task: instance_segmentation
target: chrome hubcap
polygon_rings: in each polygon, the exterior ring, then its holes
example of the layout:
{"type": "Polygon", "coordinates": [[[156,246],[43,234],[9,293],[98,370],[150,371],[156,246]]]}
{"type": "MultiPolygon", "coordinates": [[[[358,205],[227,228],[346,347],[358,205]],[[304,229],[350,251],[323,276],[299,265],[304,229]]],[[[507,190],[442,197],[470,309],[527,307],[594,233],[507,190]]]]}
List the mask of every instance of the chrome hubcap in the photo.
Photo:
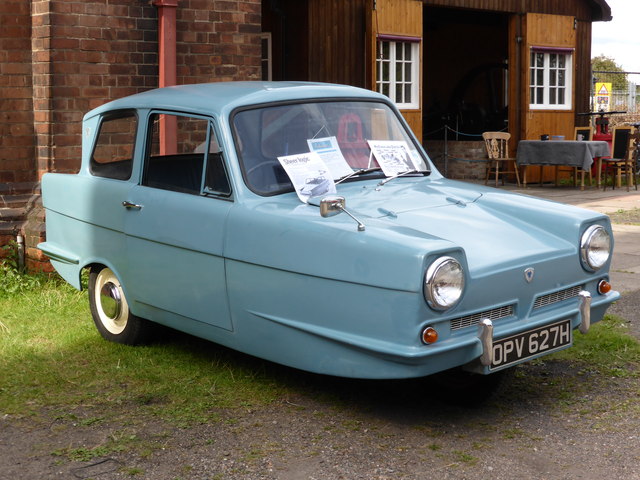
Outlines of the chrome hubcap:
{"type": "Polygon", "coordinates": [[[109,319],[114,320],[119,316],[122,306],[122,298],[119,290],[115,284],[111,282],[106,282],[102,287],[100,293],[100,305],[103,312],[109,319]]]}

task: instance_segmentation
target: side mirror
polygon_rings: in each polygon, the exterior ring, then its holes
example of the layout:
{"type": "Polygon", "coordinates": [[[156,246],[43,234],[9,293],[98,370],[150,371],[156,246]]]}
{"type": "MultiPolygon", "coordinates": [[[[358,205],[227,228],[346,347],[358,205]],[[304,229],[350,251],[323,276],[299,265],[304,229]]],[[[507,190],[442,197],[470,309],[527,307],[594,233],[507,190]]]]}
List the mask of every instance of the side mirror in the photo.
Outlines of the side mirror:
{"type": "Polygon", "coordinates": [[[358,231],[365,231],[365,225],[361,222],[348,211],[346,209],[345,197],[334,195],[329,195],[321,198],[315,197],[309,198],[308,203],[315,206],[319,206],[321,217],[326,218],[331,217],[343,212],[345,213],[358,223],[358,231]]]}
{"type": "Polygon", "coordinates": [[[336,196],[328,196],[321,199],[320,204],[320,213],[322,217],[326,218],[334,216],[344,211],[345,207],[345,201],[344,197],[336,196]]]}

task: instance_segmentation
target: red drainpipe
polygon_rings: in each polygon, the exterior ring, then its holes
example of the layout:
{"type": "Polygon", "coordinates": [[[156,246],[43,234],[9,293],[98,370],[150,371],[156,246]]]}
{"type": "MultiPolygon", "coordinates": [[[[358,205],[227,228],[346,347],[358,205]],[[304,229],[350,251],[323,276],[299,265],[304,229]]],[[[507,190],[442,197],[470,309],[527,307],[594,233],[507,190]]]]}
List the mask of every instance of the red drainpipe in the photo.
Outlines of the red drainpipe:
{"type": "MultiPolygon", "coordinates": [[[[176,85],[176,12],[179,0],[153,0],[153,4],[158,10],[158,32],[159,54],[159,87],[164,87],[176,85]]],[[[162,115],[160,121],[160,155],[168,155],[177,153],[177,125],[175,117],[167,117],[162,115]]]]}

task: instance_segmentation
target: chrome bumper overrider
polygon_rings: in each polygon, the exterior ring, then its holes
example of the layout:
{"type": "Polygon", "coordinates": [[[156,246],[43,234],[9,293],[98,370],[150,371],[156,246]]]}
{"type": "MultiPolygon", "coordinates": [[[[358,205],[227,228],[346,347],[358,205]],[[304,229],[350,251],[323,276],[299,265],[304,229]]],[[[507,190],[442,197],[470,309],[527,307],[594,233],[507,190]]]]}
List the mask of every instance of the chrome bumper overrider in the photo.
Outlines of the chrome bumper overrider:
{"type": "Polygon", "coordinates": [[[579,308],[581,319],[579,330],[581,333],[585,334],[589,331],[590,327],[591,319],[591,294],[587,291],[582,290],[579,294],[580,301],[579,308]]]}
{"type": "MultiPolygon", "coordinates": [[[[489,367],[493,362],[493,322],[487,318],[480,321],[478,328],[478,335],[482,348],[482,353],[479,358],[479,360],[482,366],[489,367]]],[[[581,333],[585,334],[589,331],[591,322],[591,294],[587,291],[583,290],[578,294],[579,304],[580,324],[578,328],[581,333]]]]}

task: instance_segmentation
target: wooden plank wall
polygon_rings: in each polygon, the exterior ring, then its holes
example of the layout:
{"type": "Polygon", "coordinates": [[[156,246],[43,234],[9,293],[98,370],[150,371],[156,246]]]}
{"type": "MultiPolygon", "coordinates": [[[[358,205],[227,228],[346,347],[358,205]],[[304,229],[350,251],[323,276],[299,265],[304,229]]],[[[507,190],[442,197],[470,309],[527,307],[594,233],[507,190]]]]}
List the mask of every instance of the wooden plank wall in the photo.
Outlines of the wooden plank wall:
{"type": "Polygon", "coordinates": [[[309,34],[308,70],[310,80],[348,84],[356,86],[365,87],[366,83],[365,72],[365,60],[366,0],[352,0],[347,2],[335,0],[309,0],[308,20],[309,26],[309,34]]]}
{"type": "Polygon", "coordinates": [[[380,29],[378,33],[402,35],[418,37],[422,37],[422,4],[421,0],[376,0],[377,10],[373,13],[374,17],[374,27],[380,29]],[[377,11],[377,19],[375,17],[377,11]]]}
{"type": "Polygon", "coordinates": [[[595,3],[590,0],[424,0],[424,4],[428,6],[436,6],[450,8],[460,8],[495,11],[509,13],[541,13],[574,16],[581,20],[586,20],[591,21],[593,13],[591,6],[595,3]]]}
{"type": "MultiPolygon", "coordinates": [[[[591,54],[592,22],[586,21],[578,20],[576,34],[576,54],[574,55],[575,67],[575,111],[577,114],[590,111],[590,101],[592,84],[591,71],[591,54]]],[[[584,116],[576,115],[575,122],[577,126],[585,126],[589,124],[589,116],[584,116]]]]}
{"type": "MultiPolygon", "coordinates": [[[[371,88],[375,90],[375,79],[376,71],[375,67],[376,37],[378,33],[383,34],[409,36],[423,38],[422,12],[423,6],[422,0],[376,0],[376,10],[371,12],[372,17],[370,22],[373,35],[371,35],[371,70],[371,88]]],[[[418,139],[422,141],[422,108],[414,110],[402,110],[402,114],[418,139]]],[[[420,64],[422,67],[422,51],[424,47],[421,41],[420,48],[420,64]]],[[[420,78],[419,91],[422,95],[422,78],[420,78]]]]}
{"type": "Polygon", "coordinates": [[[574,30],[574,18],[569,16],[538,14],[527,14],[526,21],[525,46],[522,59],[523,60],[522,71],[526,79],[522,83],[525,105],[526,115],[524,129],[524,136],[520,139],[538,139],[542,134],[563,135],[568,139],[572,138],[574,129],[575,105],[575,83],[576,79],[575,68],[575,58],[572,72],[573,92],[574,98],[572,110],[532,110],[528,108],[529,104],[528,74],[529,68],[529,52],[531,46],[576,47],[576,30],[574,30]]]}

